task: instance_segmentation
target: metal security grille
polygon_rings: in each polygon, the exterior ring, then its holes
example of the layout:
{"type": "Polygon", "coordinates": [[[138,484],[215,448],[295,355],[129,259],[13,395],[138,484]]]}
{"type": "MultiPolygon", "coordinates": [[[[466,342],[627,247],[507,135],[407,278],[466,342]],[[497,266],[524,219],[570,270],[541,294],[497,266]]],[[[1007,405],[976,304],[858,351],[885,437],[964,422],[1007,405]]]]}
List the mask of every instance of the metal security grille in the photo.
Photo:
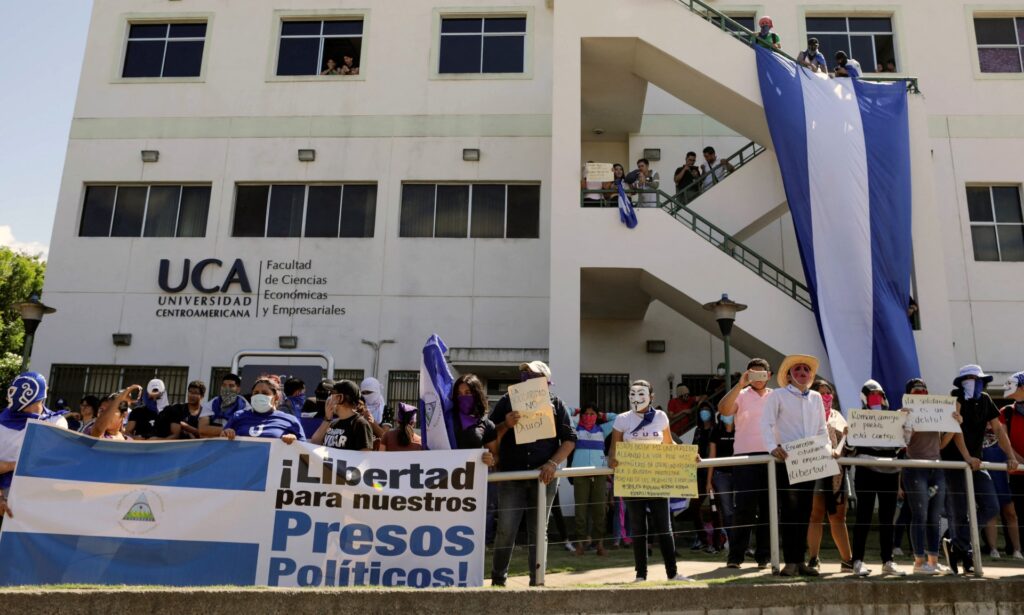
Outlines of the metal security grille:
{"type": "Polygon", "coordinates": [[[334,374],[334,381],[337,382],[341,380],[349,380],[359,385],[364,378],[364,370],[358,369],[335,369],[334,374]]]}
{"type": "Polygon", "coordinates": [[[158,378],[164,381],[171,403],[176,403],[184,400],[188,377],[188,367],[88,365],[54,364],[51,369],[49,385],[50,403],[59,398],[65,399],[71,407],[76,407],[79,399],[87,394],[102,397],[134,384],[145,387],[151,379],[158,378]]]}
{"type": "Polygon", "coordinates": [[[621,412],[628,408],[628,396],[629,374],[580,374],[580,394],[581,404],[595,403],[600,411],[621,412]]]}
{"type": "Polygon", "coordinates": [[[400,401],[411,405],[417,405],[419,397],[419,372],[415,370],[391,370],[388,375],[387,392],[387,403],[394,409],[400,401]]]}

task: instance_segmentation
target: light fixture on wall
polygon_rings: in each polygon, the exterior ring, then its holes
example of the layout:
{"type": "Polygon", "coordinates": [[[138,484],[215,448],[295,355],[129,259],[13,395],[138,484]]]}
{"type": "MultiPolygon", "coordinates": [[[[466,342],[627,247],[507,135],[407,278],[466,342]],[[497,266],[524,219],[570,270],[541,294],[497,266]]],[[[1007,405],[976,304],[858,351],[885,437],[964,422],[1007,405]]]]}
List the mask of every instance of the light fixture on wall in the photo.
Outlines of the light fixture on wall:
{"type": "Polygon", "coordinates": [[[662,353],[666,352],[666,342],[663,340],[646,340],[646,348],[648,353],[662,353]]]}
{"type": "Polygon", "coordinates": [[[467,161],[476,162],[480,160],[480,156],[481,154],[480,149],[472,148],[464,148],[462,151],[462,160],[467,161]]]}
{"type": "Polygon", "coordinates": [[[153,163],[158,162],[159,158],[159,150],[141,150],[141,158],[143,162],[148,163],[153,163]]]}
{"type": "Polygon", "coordinates": [[[661,161],[661,148],[648,148],[643,150],[643,158],[644,158],[650,161],[661,161]]]}
{"type": "Polygon", "coordinates": [[[298,340],[297,336],[279,336],[279,348],[284,349],[296,349],[298,345],[298,340]]]}
{"type": "Polygon", "coordinates": [[[605,132],[606,131],[602,128],[598,127],[592,129],[592,133],[599,136],[604,134],[605,132]]]}
{"type": "Polygon", "coordinates": [[[112,333],[112,341],[115,346],[130,346],[132,339],[132,333],[112,333]]]}
{"type": "Polygon", "coordinates": [[[298,160],[302,162],[310,162],[315,161],[316,153],[316,149],[298,149],[298,160]]]}

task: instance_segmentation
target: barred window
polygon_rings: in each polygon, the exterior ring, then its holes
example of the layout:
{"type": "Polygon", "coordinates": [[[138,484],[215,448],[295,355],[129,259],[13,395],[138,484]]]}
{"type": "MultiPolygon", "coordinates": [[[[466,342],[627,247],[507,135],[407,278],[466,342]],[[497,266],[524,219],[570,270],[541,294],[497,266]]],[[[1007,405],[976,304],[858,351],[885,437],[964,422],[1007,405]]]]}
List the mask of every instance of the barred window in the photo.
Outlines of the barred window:
{"type": "Polygon", "coordinates": [[[101,398],[135,384],[145,387],[150,380],[158,378],[164,381],[170,403],[184,402],[188,379],[188,367],[92,365],[54,364],[51,368],[49,387],[50,400],[61,398],[65,399],[71,407],[77,407],[77,403],[84,395],[94,395],[101,398]]]}
{"type": "Polygon", "coordinates": [[[595,403],[600,411],[620,413],[628,409],[629,374],[609,374],[585,373],[580,375],[580,395],[581,405],[589,403],[595,403]]]}
{"type": "Polygon", "coordinates": [[[405,403],[416,406],[419,400],[419,370],[391,370],[388,375],[387,390],[387,403],[393,408],[397,407],[398,402],[405,403]]]}

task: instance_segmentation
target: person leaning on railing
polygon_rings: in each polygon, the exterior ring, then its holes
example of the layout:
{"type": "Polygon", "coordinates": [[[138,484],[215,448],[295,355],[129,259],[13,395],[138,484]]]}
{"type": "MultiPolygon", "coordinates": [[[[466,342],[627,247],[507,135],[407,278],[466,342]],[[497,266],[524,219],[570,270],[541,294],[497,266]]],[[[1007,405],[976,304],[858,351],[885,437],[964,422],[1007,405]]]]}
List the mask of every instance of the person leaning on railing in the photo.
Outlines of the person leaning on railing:
{"type": "MultiPolygon", "coordinates": [[[[1011,400],[1013,403],[1004,407],[1001,411],[1000,421],[1003,423],[1012,447],[1017,456],[1018,462],[1024,462],[1024,405],[1024,370],[1010,376],[1004,384],[1004,398],[1011,400]]],[[[1017,514],[1019,535],[1024,535],[1024,472],[1018,471],[1009,473],[1009,479],[1011,496],[1017,514]]],[[[1024,559],[1024,554],[1018,551],[1013,553],[1013,559],[1024,559]]]]}
{"type": "MultiPolygon", "coordinates": [[[[820,571],[819,553],[823,532],[823,523],[827,513],[832,538],[840,554],[840,572],[849,572],[853,570],[852,549],[846,520],[847,510],[846,488],[848,475],[846,466],[840,466],[840,475],[818,479],[815,487],[808,533],[808,549],[809,555],[808,566],[820,571]]],[[[834,454],[842,455],[846,449],[845,445],[848,426],[841,412],[834,408],[834,390],[831,384],[824,380],[819,380],[813,387],[822,397],[824,413],[830,441],[834,454]]]]}

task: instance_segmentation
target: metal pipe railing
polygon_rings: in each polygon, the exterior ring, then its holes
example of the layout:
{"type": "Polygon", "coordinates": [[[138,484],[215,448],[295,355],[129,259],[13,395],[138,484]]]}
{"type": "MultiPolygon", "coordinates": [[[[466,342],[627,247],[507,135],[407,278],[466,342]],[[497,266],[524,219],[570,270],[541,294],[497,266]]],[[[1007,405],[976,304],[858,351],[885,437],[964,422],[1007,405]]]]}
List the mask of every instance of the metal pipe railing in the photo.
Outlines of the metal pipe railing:
{"type": "MultiPolygon", "coordinates": [[[[983,577],[983,570],[972,467],[964,462],[862,457],[843,457],[837,460],[840,465],[893,468],[962,469],[965,473],[966,494],[968,505],[974,571],[975,577],[983,577]]],[[[771,562],[773,573],[778,573],[780,569],[780,558],[778,500],[778,484],[774,466],[777,461],[772,455],[750,455],[705,459],[698,464],[699,468],[735,467],[763,463],[767,465],[769,504],[769,521],[771,562]]],[[[547,536],[547,520],[548,516],[546,492],[543,485],[537,484],[537,551],[535,577],[537,585],[544,585],[548,543],[547,536]]],[[[559,468],[555,473],[556,478],[567,477],[614,476],[614,470],[610,468],[587,467],[559,468]]],[[[487,482],[500,482],[521,480],[539,480],[540,470],[527,470],[490,473],[487,482]]],[[[982,462],[979,470],[1008,471],[1007,463],[982,462]]]]}

